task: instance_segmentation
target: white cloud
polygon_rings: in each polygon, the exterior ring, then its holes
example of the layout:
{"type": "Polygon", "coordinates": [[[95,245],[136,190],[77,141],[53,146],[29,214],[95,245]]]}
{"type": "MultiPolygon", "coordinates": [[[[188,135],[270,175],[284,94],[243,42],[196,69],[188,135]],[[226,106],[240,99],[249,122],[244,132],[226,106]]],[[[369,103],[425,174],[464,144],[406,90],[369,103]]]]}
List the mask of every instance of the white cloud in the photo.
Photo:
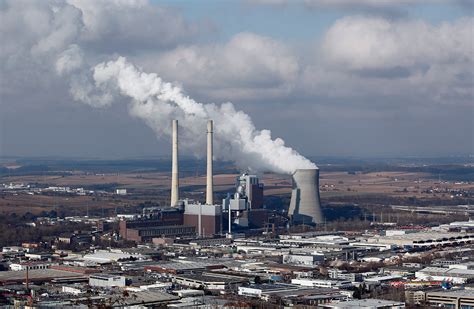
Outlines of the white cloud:
{"type": "MultiPolygon", "coordinates": [[[[175,11],[142,1],[102,1],[58,0],[50,1],[6,0],[0,4],[0,68],[2,76],[0,80],[0,104],[2,108],[11,102],[9,119],[21,117],[15,104],[23,104],[23,110],[30,110],[29,105],[35,104],[38,111],[55,103],[73,101],[65,94],[70,86],[72,98],[105,108],[118,98],[111,93],[104,93],[92,83],[90,67],[123,54],[146,72],[156,72],[165,79],[182,83],[189,94],[203,102],[232,100],[248,109],[272,126],[277,113],[292,114],[288,119],[315,119],[319,109],[330,107],[331,114],[325,120],[337,130],[332,124],[344,115],[349,119],[358,120],[369,114],[375,123],[395,109],[402,109],[409,104],[419,107],[411,117],[415,119],[427,110],[433,115],[440,115],[448,103],[453,116],[458,111],[464,111],[474,103],[473,70],[473,18],[464,18],[435,25],[419,20],[356,16],[343,18],[334,22],[313,52],[307,42],[299,42],[298,48],[294,48],[287,42],[250,32],[238,33],[226,41],[199,43],[200,26],[187,21],[175,11]],[[267,102],[264,106],[250,105],[255,102],[267,102]],[[297,102],[305,102],[315,106],[302,106],[297,102]]],[[[351,6],[389,8],[410,5],[415,1],[326,0],[308,2],[322,7],[334,7],[351,6]]],[[[458,132],[462,128],[472,128],[472,123],[460,124],[452,118],[446,123],[455,124],[458,132]]],[[[55,120],[46,112],[42,112],[45,123],[55,120]]],[[[283,5],[287,0],[265,0],[283,5]]],[[[275,125],[273,129],[281,134],[284,129],[275,125]]],[[[311,131],[316,136],[325,134],[311,131]]],[[[3,108],[0,114],[6,115],[3,108]]]]}
{"type": "Polygon", "coordinates": [[[410,5],[431,3],[438,2],[448,2],[448,0],[303,0],[305,4],[310,5],[326,7],[340,7],[338,8],[347,7],[351,8],[362,7],[380,8],[395,7],[399,7],[405,5],[410,5]]]}
{"type": "Polygon", "coordinates": [[[369,69],[403,67],[409,67],[439,63],[473,62],[472,46],[472,30],[474,26],[474,19],[468,18],[458,20],[453,23],[443,23],[437,27],[422,21],[391,21],[381,18],[353,17],[347,17],[336,22],[327,32],[322,44],[326,58],[332,63],[352,69],[369,69]]]}
{"type": "Polygon", "coordinates": [[[59,54],[55,64],[56,72],[60,75],[74,71],[83,67],[83,52],[78,45],[72,43],[69,48],[59,54]]]}
{"type": "Polygon", "coordinates": [[[289,48],[282,43],[267,37],[249,33],[239,33],[223,44],[196,45],[180,47],[160,55],[157,64],[158,71],[168,78],[179,81],[191,87],[204,87],[206,91],[210,91],[214,97],[223,99],[236,98],[254,98],[260,95],[275,96],[289,94],[299,74],[299,68],[298,59],[289,48]]]}
{"type": "Polygon", "coordinates": [[[417,9],[425,7],[440,5],[448,7],[455,7],[462,10],[466,10],[466,14],[472,15],[472,10],[474,7],[474,2],[471,0],[242,0],[245,4],[254,5],[270,6],[283,9],[289,6],[298,6],[304,9],[312,10],[316,12],[320,10],[331,10],[339,13],[360,14],[364,14],[394,18],[408,17],[413,9],[417,9]]]}
{"type": "Polygon", "coordinates": [[[81,11],[85,28],[82,34],[82,41],[91,45],[87,47],[107,52],[118,53],[139,51],[145,48],[152,49],[174,47],[178,44],[191,41],[200,31],[200,27],[186,22],[182,16],[173,10],[156,5],[151,5],[147,0],[100,0],[96,1],[82,0],[67,0],[67,2],[81,11]]]}
{"type": "Polygon", "coordinates": [[[13,94],[24,93],[30,87],[48,88],[54,83],[55,73],[54,63],[58,55],[78,40],[83,25],[80,11],[70,6],[60,2],[30,1],[13,0],[3,2],[0,11],[0,34],[2,47],[0,51],[0,64],[1,74],[9,78],[0,78],[0,94],[9,93],[13,94]]]}
{"type": "Polygon", "coordinates": [[[381,18],[372,18],[360,17],[347,17],[335,22],[325,35],[314,63],[304,68],[303,83],[305,89],[313,89],[310,93],[328,95],[332,97],[340,97],[361,96],[374,99],[383,96],[392,96],[400,98],[402,102],[416,102],[420,104],[434,102],[446,104],[471,104],[474,95],[472,86],[474,58],[472,30],[474,26],[474,18],[462,18],[453,22],[433,25],[420,21],[399,20],[393,21],[381,18]]]}
{"type": "MultiPolygon", "coordinates": [[[[450,3],[450,0],[245,0],[246,3],[261,5],[279,5],[279,6],[291,4],[297,4],[312,8],[326,8],[360,10],[376,10],[396,9],[409,6],[433,3],[450,3]]],[[[460,2],[464,0],[457,0],[456,2],[460,2]]]]}
{"type": "MultiPolygon", "coordinates": [[[[26,89],[45,89],[53,87],[64,87],[65,73],[70,73],[74,70],[87,70],[108,55],[119,53],[123,54],[141,52],[146,49],[161,50],[174,47],[185,42],[189,42],[200,30],[199,26],[187,22],[175,11],[152,4],[145,0],[103,0],[93,1],[71,0],[39,1],[17,0],[4,0],[0,7],[0,34],[2,47],[0,51],[0,67],[2,74],[10,78],[0,78],[0,94],[14,94],[24,93],[26,89]],[[61,80],[58,74],[63,75],[61,80]]],[[[84,78],[75,77],[77,83],[84,78]]]]}

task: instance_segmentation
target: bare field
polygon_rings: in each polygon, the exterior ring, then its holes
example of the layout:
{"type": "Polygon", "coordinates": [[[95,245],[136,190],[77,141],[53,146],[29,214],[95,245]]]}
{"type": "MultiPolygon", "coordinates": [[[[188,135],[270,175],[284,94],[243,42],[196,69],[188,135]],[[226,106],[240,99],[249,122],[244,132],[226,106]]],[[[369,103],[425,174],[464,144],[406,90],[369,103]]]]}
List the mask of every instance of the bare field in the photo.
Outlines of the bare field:
{"type": "MultiPolygon", "coordinates": [[[[23,213],[28,211],[34,213],[55,209],[59,206],[72,210],[84,211],[85,207],[90,209],[135,206],[146,201],[167,201],[170,187],[170,173],[134,173],[112,174],[89,174],[73,173],[72,175],[58,176],[29,176],[1,177],[0,182],[5,183],[33,183],[43,186],[47,185],[52,186],[88,187],[113,184],[113,187],[127,188],[132,194],[123,197],[109,195],[105,197],[85,196],[54,196],[21,194],[15,195],[3,195],[0,199],[0,213],[7,213],[12,212],[23,213]]],[[[474,184],[460,183],[446,183],[430,178],[431,174],[400,172],[382,172],[359,174],[349,174],[345,172],[322,172],[320,176],[320,188],[322,199],[328,197],[370,195],[374,194],[398,197],[438,198],[447,194],[442,192],[453,189],[474,190],[474,184]],[[430,193],[425,191],[438,188],[440,193],[430,193]]],[[[291,177],[287,175],[265,174],[260,177],[265,186],[265,195],[288,195],[291,191],[291,177]]],[[[183,197],[202,198],[205,187],[205,175],[179,178],[183,197]]],[[[233,191],[237,174],[220,174],[214,176],[215,191],[221,193],[233,191]]]]}
{"type": "Polygon", "coordinates": [[[0,198],[0,213],[15,213],[20,214],[28,212],[35,214],[38,214],[44,211],[48,212],[52,210],[59,210],[63,209],[72,214],[76,213],[81,214],[86,213],[87,209],[91,211],[101,209],[114,209],[118,207],[122,207],[125,208],[145,201],[146,200],[138,199],[130,200],[113,197],[107,197],[99,198],[92,196],[57,196],[35,195],[17,194],[19,195],[5,195],[0,198]]]}

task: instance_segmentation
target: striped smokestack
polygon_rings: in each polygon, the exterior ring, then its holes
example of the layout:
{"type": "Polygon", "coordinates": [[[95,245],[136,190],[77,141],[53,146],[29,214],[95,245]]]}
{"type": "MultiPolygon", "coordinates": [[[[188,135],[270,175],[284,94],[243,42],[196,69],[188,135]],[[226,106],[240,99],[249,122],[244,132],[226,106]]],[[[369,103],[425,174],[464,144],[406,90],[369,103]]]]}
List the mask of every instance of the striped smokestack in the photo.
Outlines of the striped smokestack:
{"type": "Polygon", "coordinates": [[[170,204],[172,207],[177,206],[179,198],[179,187],[178,154],[178,120],[173,120],[172,123],[172,172],[171,195],[171,200],[170,204]]]}
{"type": "Polygon", "coordinates": [[[207,129],[207,175],[206,198],[206,204],[211,205],[213,204],[213,120],[208,120],[207,129]]]}

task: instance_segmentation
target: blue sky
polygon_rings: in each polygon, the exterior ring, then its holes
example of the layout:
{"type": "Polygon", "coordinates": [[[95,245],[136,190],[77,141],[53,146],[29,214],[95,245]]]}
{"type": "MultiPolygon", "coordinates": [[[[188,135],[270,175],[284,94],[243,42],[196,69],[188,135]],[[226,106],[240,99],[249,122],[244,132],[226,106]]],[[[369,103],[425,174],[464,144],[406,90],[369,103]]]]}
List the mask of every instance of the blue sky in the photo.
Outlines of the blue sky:
{"type": "MultiPolygon", "coordinates": [[[[225,40],[240,32],[249,31],[284,40],[314,40],[320,38],[334,21],[345,16],[356,14],[367,14],[376,15],[376,13],[361,9],[321,8],[310,8],[299,1],[290,1],[289,3],[268,5],[257,4],[250,1],[204,0],[200,1],[172,0],[154,0],[155,5],[163,5],[178,10],[190,20],[199,21],[208,20],[215,24],[218,34],[217,39],[225,40]]],[[[400,12],[400,16],[390,16],[392,12],[386,12],[390,18],[420,19],[435,24],[453,20],[473,13],[468,8],[462,5],[453,5],[451,1],[424,3],[420,0],[419,3],[409,6],[399,6],[393,11],[400,12]]]]}

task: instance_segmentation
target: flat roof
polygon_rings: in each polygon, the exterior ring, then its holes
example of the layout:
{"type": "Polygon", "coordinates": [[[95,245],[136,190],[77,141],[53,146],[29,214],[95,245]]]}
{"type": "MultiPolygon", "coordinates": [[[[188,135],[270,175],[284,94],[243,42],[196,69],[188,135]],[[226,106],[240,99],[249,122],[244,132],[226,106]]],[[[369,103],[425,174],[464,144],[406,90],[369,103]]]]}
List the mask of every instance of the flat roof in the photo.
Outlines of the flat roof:
{"type": "Polygon", "coordinates": [[[179,297],[163,292],[159,291],[155,289],[149,289],[149,290],[137,292],[129,292],[130,296],[125,298],[124,300],[119,300],[121,305],[129,305],[127,306],[142,304],[149,304],[167,302],[173,301],[179,299],[179,297]]]}
{"type": "Polygon", "coordinates": [[[420,270],[417,272],[432,274],[444,275],[451,276],[451,277],[456,276],[470,278],[474,278],[474,269],[463,269],[453,268],[433,267],[427,267],[425,268],[420,270]]]}
{"type": "Polygon", "coordinates": [[[341,294],[340,290],[329,288],[309,288],[301,287],[301,285],[299,289],[285,291],[281,291],[268,293],[269,294],[274,294],[279,297],[282,298],[305,297],[313,296],[317,295],[328,296],[340,295],[341,294]]]}
{"type": "Polygon", "coordinates": [[[324,305],[324,307],[337,308],[375,308],[385,306],[395,306],[402,305],[404,306],[405,304],[400,302],[392,301],[377,299],[363,299],[359,300],[355,300],[342,302],[330,303],[324,305]]]}
{"type": "Polygon", "coordinates": [[[112,274],[104,273],[97,273],[99,274],[94,274],[90,275],[90,278],[104,279],[119,278],[124,277],[121,275],[112,274]]]}
{"type": "MultiPolygon", "coordinates": [[[[439,240],[444,238],[448,239],[453,238],[460,238],[458,239],[473,237],[474,234],[458,233],[445,232],[425,231],[418,232],[399,235],[383,236],[371,238],[374,240],[382,241],[395,240],[416,241],[439,240]]],[[[369,237],[369,241],[371,240],[369,237]]]]}
{"type": "Polygon", "coordinates": [[[364,281],[380,281],[393,280],[402,278],[402,276],[398,275],[388,275],[386,276],[378,276],[366,278],[364,281]]]}
{"type": "MultiPolygon", "coordinates": [[[[50,269],[35,269],[28,271],[28,276],[30,281],[49,281],[53,279],[76,278],[87,278],[89,277],[79,273],[62,270],[50,269]]],[[[0,282],[21,282],[26,281],[26,270],[24,271],[4,271],[0,272],[0,282]]]]}
{"type": "Polygon", "coordinates": [[[135,292],[128,291],[129,296],[123,297],[122,293],[119,295],[116,294],[111,296],[99,296],[83,297],[75,299],[75,303],[82,303],[86,301],[95,300],[105,299],[111,301],[112,307],[121,306],[119,307],[128,306],[138,305],[145,304],[158,304],[178,300],[179,297],[160,291],[156,289],[150,289],[145,291],[135,292]]]}
{"type": "Polygon", "coordinates": [[[93,253],[87,254],[83,256],[83,260],[102,261],[113,261],[130,259],[132,257],[139,258],[143,258],[143,256],[139,254],[134,254],[122,252],[106,251],[98,251],[93,253]]]}
{"type": "Polygon", "coordinates": [[[145,266],[146,267],[152,269],[153,267],[160,268],[164,270],[168,269],[169,270],[190,270],[205,269],[206,267],[215,266],[219,266],[220,264],[207,263],[199,262],[193,262],[187,263],[173,262],[157,263],[155,262],[154,264],[150,264],[145,266]]]}
{"type": "Polygon", "coordinates": [[[248,278],[241,277],[228,275],[216,274],[207,273],[204,273],[200,274],[191,274],[173,275],[174,278],[179,278],[192,280],[196,281],[207,282],[230,283],[237,282],[248,281],[248,278]]]}
{"type": "Polygon", "coordinates": [[[245,288],[253,289],[257,289],[263,291],[274,291],[278,290],[278,291],[290,289],[298,289],[301,287],[297,285],[285,284],[253,284],[246,287],[245,288]]]}
{"type": "Polygon", "coordinates": [[[474,298],[474,290],[451,290],[449,291],[435,291],[427,292],[427,295],[434,296],[454,297],[469,297],[474,298]]]}

